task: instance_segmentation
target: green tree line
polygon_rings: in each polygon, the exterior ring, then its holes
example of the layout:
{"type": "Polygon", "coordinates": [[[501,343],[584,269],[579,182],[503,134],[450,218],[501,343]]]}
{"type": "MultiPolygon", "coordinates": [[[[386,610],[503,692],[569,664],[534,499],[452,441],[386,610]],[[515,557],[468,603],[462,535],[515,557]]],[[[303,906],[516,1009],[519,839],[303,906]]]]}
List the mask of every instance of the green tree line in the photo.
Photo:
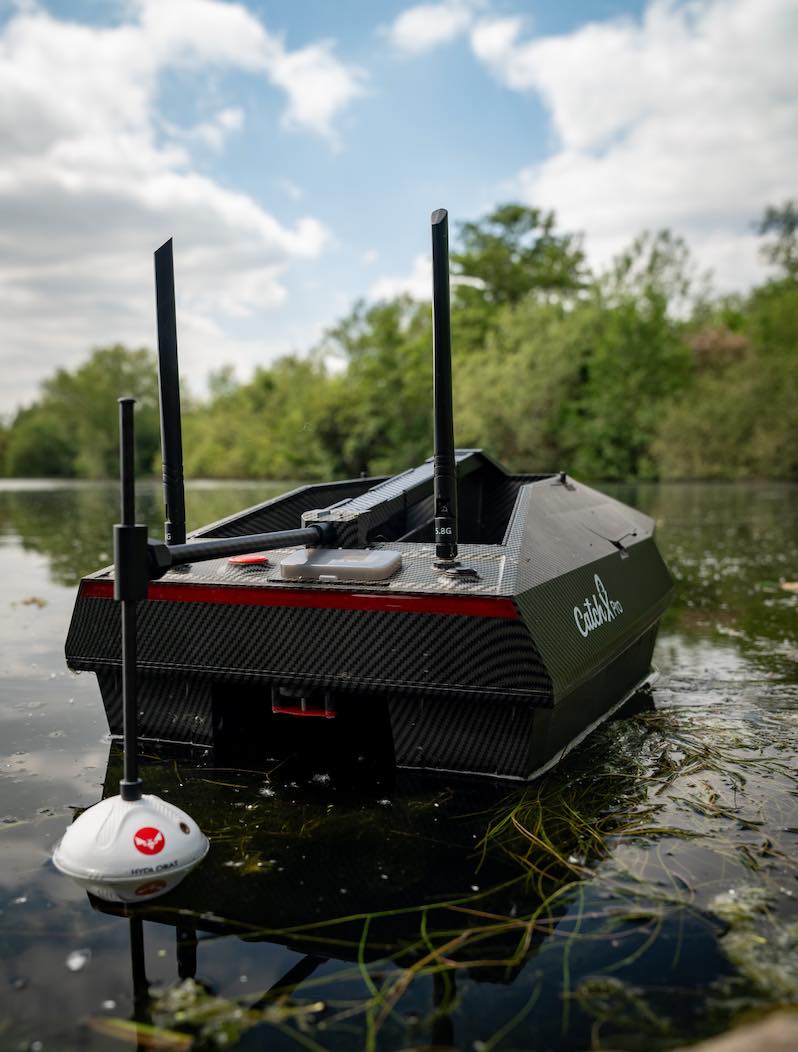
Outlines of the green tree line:
{"type": "MultiPolygon", "coordinates": [[[[798,366],[798,207],[793,201],[767,209],[758,226],[771,278],[745,295],[715,297],[692,263],[686,243],[666,231],[640,236],[602,273],[588,268],[580,237],[558,231],[553,214],[516,204],[505,204],[480,220],[460,225],[452,254],[452,317],[457,444],[483,447],[514,471],[563,469],[587,479],[798,478],[798,366]]],[[[392,473],[424,460],[431,452],[431,313],[429,304],[402,297],[371,303],[361,301],[306,354],[284,356],[240,383],[231,365],[214,374],[205,399],[184,398],[184,457],[186,474],[192,477],[306,479],[392,473]]],[[[97,350],[74,371],[59,370],[42,384],[40,396],[0,428],[0,469],[7,476],[108,477],[117,472],[116,396],[132,393],[137,399],[137,456],[142,471],[158,471],[157,375],[153,353],[114,346],[97,350]]]]}

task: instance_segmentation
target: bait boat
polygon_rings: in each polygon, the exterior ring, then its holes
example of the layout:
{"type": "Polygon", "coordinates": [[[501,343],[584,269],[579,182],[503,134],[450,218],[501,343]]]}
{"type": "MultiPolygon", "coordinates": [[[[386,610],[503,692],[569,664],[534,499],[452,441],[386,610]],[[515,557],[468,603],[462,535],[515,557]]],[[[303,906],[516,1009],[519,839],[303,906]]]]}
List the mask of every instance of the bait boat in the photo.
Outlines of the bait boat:
{"type": "MultiPolygon", "coordinates": [[[[141,740],[197,746],[230,755],[246,752],[266,760],[289,752],[352,758],[384,769],[400,767],[526,780],[544,771],[648,682],[658,623],[671,598],[672,580],[656,546],[653,519],[571,478],[567,473],[512,474],[480,449],[455,449],[453,439],[447,214],[443,208],[433,213],[434,454],[427,462],[389,478],[366,478],[304,486],[201,528],[186,538],[173,269],[171,240],[155,253],[162,442],[166,512],[165,542],[147,542],[147,600],[139,603],[137,671],[141,740]]],[[[81,580],[66,645],[68,667],[96,672],[112,736],[122,734],[122,658],[112,568],[102,569],[81,580]]]]}

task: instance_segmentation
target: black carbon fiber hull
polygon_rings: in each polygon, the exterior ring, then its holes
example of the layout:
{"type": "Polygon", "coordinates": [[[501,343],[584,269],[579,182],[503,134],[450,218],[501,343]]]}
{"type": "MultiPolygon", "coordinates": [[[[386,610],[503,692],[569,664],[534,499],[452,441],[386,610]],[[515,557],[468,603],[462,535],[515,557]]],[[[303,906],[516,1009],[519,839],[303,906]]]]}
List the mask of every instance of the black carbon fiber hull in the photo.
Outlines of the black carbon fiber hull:
{"type": "MultiPolygon", "coordinates": [[[[139,607],[140,734],[145,739],[230,749],[256,742],[264,762],[288,747],[302,749],[303,735],[332,750],[358,726],[380,729],[398,766],[526,779],[543,769],[613,709],[649,675],[657,625],[671,594],[671,580],[654,543],[652,520],[595,491],[555,476],[511,477],[477,450],[458,452],[460,499],[466,529],[459,557],[479,575],[463,582],[446,579],[435,566],[430,529],[431,468],[427,465],[386,481],[364,480],[299,490],[201,530],[196,536],[228,536],[330,520],[349,545],[389,548],[402,556],[402,569],[388,582],[289,583],[278,575],[283,551],[271,552],[267,571],[246,571],[219,560],[168,573],[139,607]],[[296,720],[307,715],[326,716],[323,720],[296,720]],[[332,498],[327,510],[312,510],[332,498]]],[[[83,580],[65,647],[70,668],[97,672],[112,734],[121,734],[119,617],[109,570],[83,580]]]]}

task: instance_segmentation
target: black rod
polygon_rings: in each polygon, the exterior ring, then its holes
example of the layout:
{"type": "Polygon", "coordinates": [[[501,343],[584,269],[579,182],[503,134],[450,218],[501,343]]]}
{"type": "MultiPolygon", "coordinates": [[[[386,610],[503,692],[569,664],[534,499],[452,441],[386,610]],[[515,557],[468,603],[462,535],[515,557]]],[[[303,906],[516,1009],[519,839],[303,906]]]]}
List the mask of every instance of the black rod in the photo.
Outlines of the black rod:
{"type": "Polygon", "coordinates": [[[197,953],[198,941],[196,927],[190,926],[177,925],[175,930],[176,938],[176,952],[178,976],[181,980],[188,978],[195,979],[197,971],[197,953]]]}
{"type": "Polygon", "coordinates": [[[164,532],[166,544],[183,544],[186,539],[180,400],[172,239],[168,239],[155,253],[155,272],[161,436],[165,514],[164,532]]]}
{"type": "Polygon", "coordinates": [[[137,644],[136,625],[136,603],[125,600],[122,604],[122,662],[123,732],[124,747],[123,756],[123,779],[120,783],[121,794],[125,800],[141,799],[141,781],[138,774],[137,737],[137,694],[136,671],[137,644]]]}
{"type": "Polygon", "coordinates": [[[120,482],[122,523],[114,526],[114,597],[121,602],[122,695],[123,713],[123,778],[120,783],[120,792],[124,800],[133,801],[141,798],[141,782],[138,776],[137,739],[136,616],[136,603],[147,595],[146,543],[146,526],[135,525],[135,471],[134,398],[119,398],[120,454],[120,482]]]}
{"type": "Polygon", "coordinates": [[[119,405],[120,503],[121,525],[130,526],[135,524],[135,441],[133,415],[135,400],[131,398],[121,398],[117,400],[119,405]]]}
{"type": "MultiPolygon", "coordinates": [[[[143,919],[139,916],[129,916],[129,923],[132,979],[133,983],[133,1021],[147,1024],[152,1022],[152,1016],[150,1010],[149,985],[146,974],[146,963],[143,928],[143,919]]],[[[136,1048],[144,1046],[138,1044],[136,1048]]]]}
{"type": "Polygon", "coordinates": [[[202,539],[175,546],[167,546],[154,541],[149,541],[149,577],[157,578],[174,566],[272,549],[304,545],[310,547],[329,546],[334,539],[334,529],[331,524],[314,524],[303,528],[260,534],[202,539]]]}
{"type": "Polygon", "coordinates": [[[178,565],[239,554],[245,554],[269,549],[305,545],[313,547],[320,545],[324,533],[321,526],[312,525],[307,527],[270,533],[221,538],[211,538],[169,547],[173,565],[178,565]]]}
{"type": "Polygon", "coordinates": [[[436,565],[450,566],[455,564],[458,551],[457,542],[457,490],[453,422],[448,239],[448,212],[444,209],[437,209],[432,214],[433,344],[434,371],[433,376],[434,420],[434,517],[436,552],[436,565]]]}

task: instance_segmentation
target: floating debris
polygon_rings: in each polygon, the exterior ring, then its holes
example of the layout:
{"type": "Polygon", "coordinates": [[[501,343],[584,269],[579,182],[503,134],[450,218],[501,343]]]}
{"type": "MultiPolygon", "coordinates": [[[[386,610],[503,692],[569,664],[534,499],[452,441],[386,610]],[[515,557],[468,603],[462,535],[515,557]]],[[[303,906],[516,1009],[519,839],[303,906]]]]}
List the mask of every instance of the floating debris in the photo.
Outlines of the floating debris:
{"type": "Polygon", "coordinates": [[[594,1017],[598,1023],[612,1023],[612,1028],[635,1033],[643,1031],[660,1035],[666,1034],[669,1029],[668,1021],[659,1017],[648,1004],[642,990],[611,976],[587,977],[581,982],[572,995],[585,1013],[594,1017]]]}
{"type": "MultiPolygon", "coordinates": [[[[162,1021],[163,1026],[154,1029],[158,1032],[175,1038],[179,1043],[149,1047],[174,1048],[187,1048],[196,1041],[202,1047],[232,1047],[247,1030],[260,1023],[266,1022],[280,1026],[294,1021],[302,1027],[327,1008],[324,1002],[316,1001],[299,1005],[280,999],[268,1004],[250,1007],[244,1002],[215,995],[198,981],[188,978],[157,994],[152,1003],[152,1019],[162,1021]],[[192,1032],[183,1034],[172,1028],[180,1026],[192,1032]]],[[[316,1044],[307,1043],[307,1047],[318,1048],[316,1044]]]]}
{"type": "Polygon", "coordinates": [[[744,885],[737,888],[731,888],[726,892],[718,894],[709,902],[709,910],[732,926],[738,926],[750,924],[767,911],[768,905],[768,895],[763,887],[752,885],[744,885]]]}
{"type": "Polygon", "coordinates": [[[90,962],[92,954],[91,949],[87,948],[82,948],[73,951],[68,954],[65,963],[68,970],[72,972],[76,972],[80,971],[90,962]]]}
{"type": "Polygon", "coordinates": [[[719,943],[729,959],[743,976],[752,984],[759,995],[774,1001],[793,1002],[798,1000],[798,922],[778,924],[772,916],[772,902],[765,888],[754,885],[744,885],[717,896],[710,902],[710,909],[730,926],[719,943]]]}

